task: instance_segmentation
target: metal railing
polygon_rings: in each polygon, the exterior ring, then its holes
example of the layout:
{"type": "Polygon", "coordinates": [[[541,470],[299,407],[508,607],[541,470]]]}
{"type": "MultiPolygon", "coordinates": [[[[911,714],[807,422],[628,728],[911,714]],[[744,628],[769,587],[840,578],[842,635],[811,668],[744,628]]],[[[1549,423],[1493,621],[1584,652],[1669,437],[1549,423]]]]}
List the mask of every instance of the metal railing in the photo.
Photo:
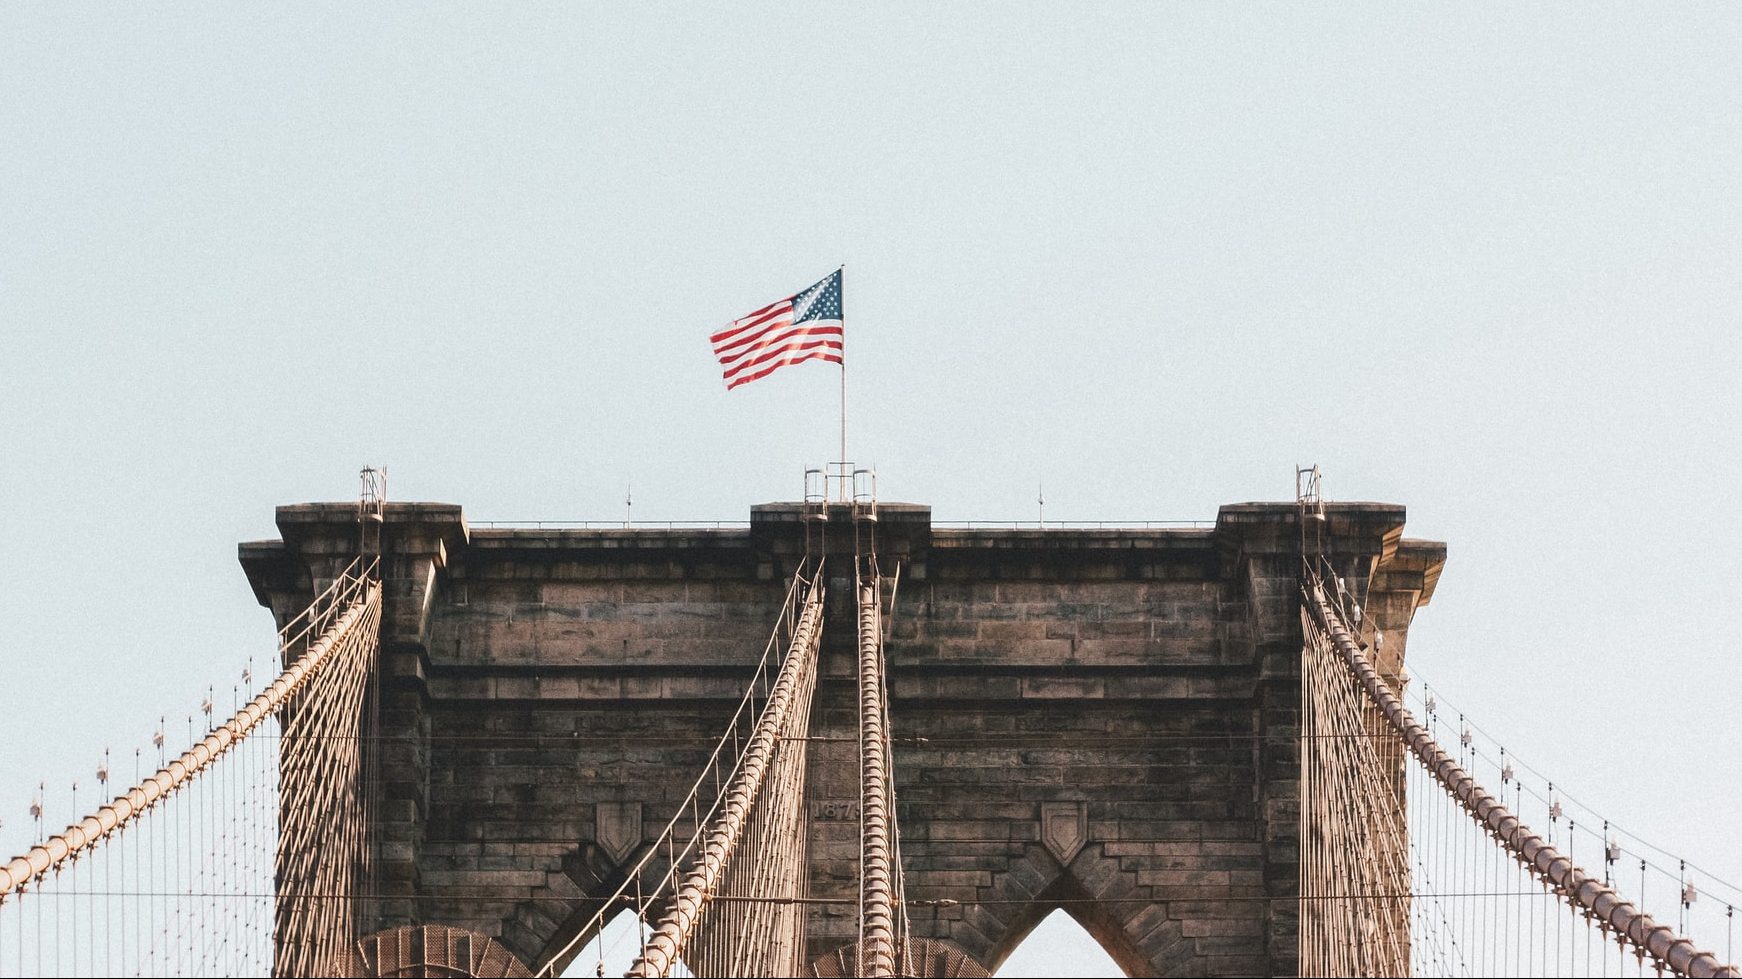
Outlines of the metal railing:
{"type": "Polygon", "coordinates": [[[1074,520],[946,521],[933,521],[933,529],[960,530],[991,529],[1075,530],[1149,530],[1214,529],[1217,521],[1212,520],[1132,520],[1078,521],[1074,520]]]}
{"type": "MultiPolygon", "coordinates": [[[[997,520],[933,521],[934,529],[955,530],[1001,529],[1060,530],[1151,530],[1214,529],[1216,520],[1111,520],[1093,521],[1071,520],[997,520]]],[[[748,529],[752,524],[748,521],[704,520],[679,520],[673,521],[643,520],[627,521],[607,520],[468,520],[468,525],[475,529],[592,530],[626,529],[719,530],[748,529]]]]}
{"type": "Polygon", "coordinates": [[[751,524],[747,521],[695,520],[691,521],[623,520],[468,520],[467,525],[475,529],[525,529],[552,530],[575,529],[581,530],[638,529],[694,530],[723,529],[747,529],[751,524]]]}

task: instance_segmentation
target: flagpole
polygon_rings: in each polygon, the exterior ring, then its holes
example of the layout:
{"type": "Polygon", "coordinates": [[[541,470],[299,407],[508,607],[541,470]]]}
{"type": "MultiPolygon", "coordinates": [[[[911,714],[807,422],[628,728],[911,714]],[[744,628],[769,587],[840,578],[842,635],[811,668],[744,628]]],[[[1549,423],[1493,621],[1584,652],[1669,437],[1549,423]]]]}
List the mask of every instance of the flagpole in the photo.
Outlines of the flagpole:
{"type": "MultiPolygon", "coordinates": [[[[842,358],[840,366],[841,370],[841,445],[840,458],[842,474],[841,502],[848,502],[847,481],[851,474],[847,472],[847,387],[845,365],[844,328],[842,334],[842,358]]],[[[839,269],[841,276],[841,313],[844,325],[844,262],[839,269]]]]}
{"type": "Polygon", "coordinates": [[[847,463],[846,453],[847,433],[846,396],[847,392],[844,356],[841,366],[841,450],[840,457],[843,476],[842,495],[842,502],[846,502],[846,493],[845,482],[847,463]]]}

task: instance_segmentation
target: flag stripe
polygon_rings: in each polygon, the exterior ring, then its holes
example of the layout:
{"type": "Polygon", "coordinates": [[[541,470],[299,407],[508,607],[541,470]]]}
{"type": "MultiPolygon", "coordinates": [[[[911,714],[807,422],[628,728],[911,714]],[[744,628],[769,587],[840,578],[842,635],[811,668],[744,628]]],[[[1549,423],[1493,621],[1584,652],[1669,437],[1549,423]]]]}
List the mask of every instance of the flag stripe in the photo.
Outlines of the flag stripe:
{"type": "Polygon", "coordinates": [[[795,340],[776,347],[771,347],[758,354],[733,364],[722,375],[728,380],[751,369],[757,368],[769,361],[779,361],[780,357],[796,350],[809,350],[816,347],[831,347],[841,350],[841,341],[833,337],[828,340],[795,340]]]}
{"type": "Polygon", "coordinates": [[[809,360],[816,359],[838,364],[844,363],[841,356],[828,350],[818,350],[810,352],[798,357],[768,366],[761,370],[729,381],[727,385],[728,390],[742,384],[762,378],[787,365],[799,363],[809,360]]]}
{"type": "Polygon", "coordinates": [[[783,299],[773,302],[762,308],[755,311],[739,319],[747,319],[755,317],[774,309],[776,307],[790,302],[792,297],[788,297],[783,299]]]}
{"type": "Polygon", "coordinates": [[[715,347],[715,355],[723,361],[728,358],[737,355],[744,346],[753,346],[764,341],[769,337],[792,327],[793,322],[789,315],[770,322],[759,330],[722,342],[715,347]]]}
{"type": "Polygon", "coordinates": [[[826,325],[813,322],[794,327],[789,323],[773,329],[736,349],[717,353],[721,364],[729,367],[733,363],[779,345],[797,337],[831,335],[842,336],[842,328],[832,324],[826,325]]]}
{"type": "Polygon", "coordinates": [[[840,339],[831,338],[807,341],[801,336],[781,345],[770,348],[730,366],[725,370],[723,376],[729,380],[746,369],[753,368],[792,352],[822,347],[827,347],[839,351],[843,350],[843,345],[840,339]]]}
{"type": "Polygon", "coordinates": [[[725,330],[710,337],[710,342],[717,344],[725,339],[753,328],[782,315],[789,315],[791,311],[790,299],[782,301],[767,309],[736,320],[725,330]]]}

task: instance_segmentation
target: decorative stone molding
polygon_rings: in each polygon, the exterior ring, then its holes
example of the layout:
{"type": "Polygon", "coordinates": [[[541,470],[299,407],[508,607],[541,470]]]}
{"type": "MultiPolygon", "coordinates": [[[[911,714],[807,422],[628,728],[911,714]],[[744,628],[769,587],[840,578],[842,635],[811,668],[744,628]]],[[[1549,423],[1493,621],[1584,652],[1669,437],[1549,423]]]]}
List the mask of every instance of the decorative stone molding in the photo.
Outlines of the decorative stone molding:
{"type": "Polygon", "coordinates": [[[614,862],[621,864],[643,843],[642,822],[642,804],[638,802],[601,802],[596,804],[596,818],[595,841],[607,856],[614,862]]]}
{"type": "Polygon", "coordinates": [[[1088,840],[1088,816],[1086,803],[1080,801],[1070,802],[1042,802],[1040,809],[1040,836],[1043,843],[1062,865],[1068,865],[1088,840]]]}

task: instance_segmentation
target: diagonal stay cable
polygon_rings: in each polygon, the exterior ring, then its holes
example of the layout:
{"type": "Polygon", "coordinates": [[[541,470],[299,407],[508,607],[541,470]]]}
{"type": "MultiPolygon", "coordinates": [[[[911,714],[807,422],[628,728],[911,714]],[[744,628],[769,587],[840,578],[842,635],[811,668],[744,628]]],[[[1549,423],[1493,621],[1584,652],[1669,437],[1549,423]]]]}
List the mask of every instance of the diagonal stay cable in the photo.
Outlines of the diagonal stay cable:
{"type": "Polygon", "coordinates": [[[1403,742],[1485,831],[1556,891],[1668,970],[1697,979],[1709,977],[1742,977],[1742,971],[1720,962],[1714,954],[1701,950],[1669,926],[1659,923],[1598,879],[1592,878],[1517,818],[1443,750],[1422,725],[1413,718],[1366,657],[1326,595],[1317,575],[1309,574],[1303,588],[1303,602],[1316,626],[1322,629],[1403,742]]]}

